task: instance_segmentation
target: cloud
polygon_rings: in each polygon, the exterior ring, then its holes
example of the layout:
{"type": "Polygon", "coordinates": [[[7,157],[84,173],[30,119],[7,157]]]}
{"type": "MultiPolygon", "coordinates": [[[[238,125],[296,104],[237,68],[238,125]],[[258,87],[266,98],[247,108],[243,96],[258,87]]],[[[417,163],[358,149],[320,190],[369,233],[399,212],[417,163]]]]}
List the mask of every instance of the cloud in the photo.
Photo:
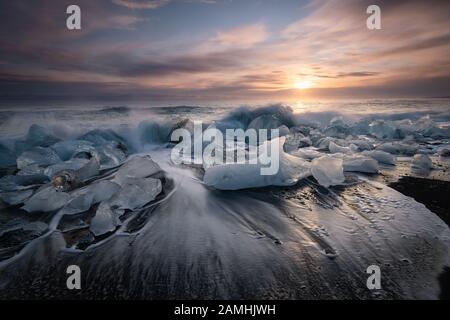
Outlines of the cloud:
{"type": "Polygon", "coordinates": [[[218,46],[222,47],[246,48],[265,41],[269,35],[264,25],[260,23],[242,26],[241,26],[224,31],[217,32],[216,36],[210,40],[210,44],[216,47],[218,46]]]}
{"type": "Polygon", "coordinates": [[[169,58],[162,60],[131,59],[124,56],[118,56],[107,63],[114,68],[116,73],[121,76],[132,77],[155,76],[168,76],[176,74],[185,73],[190,74],[212,72],[223,72],[228,69],[228,70],[239,67],[240,63],[234,59],[233,60],[229,54],[205,54],[207,55],[185,56],[183,57],[169,58]]]}
{"type": "Polygon", "coordinates": [[[126,7],[132,9],[156,9],[163,6],[167,5],[170,1],[171,0],[113,0],[114,3],[118,5],[126,7]]]}
{"type": "MultiPolygon", "coordinates": [[[[167,6],[168,20],[151,10],[168,4],[170,0],[148,1],[114,0],[91,1],[77,0],[82,9],[82,32],[69,32],[64,28],[65,6],[71,0],[62,0],[54,5],[46,0],[36,0],[39,4],[32,10],[15,2],[0,2],[0,19],[9,27],[0,29],[0,39],[2,46],[0,53],[1,92],[5,95],[52,95],[61,88],[61,96],[81,94],[128,97],[149,95],[158,98],[182,96],[243,98],[247,97],[278,98],[302,97],[308,94],[320,97],[341,96],[355,97],[384,95],[389,96],[448,95],[448,85],[444,83],[450,74],[450,21],[448,17],[450,2],[394,1],[378,0],[382,13],[382,30],[371,31],[366,28],[366,5],[372,4],[370,0],[327,1],[315,0],[308,6],[302,8],[304,15],[299,21],[285,20],[278,11],[276,18],[271,16],[272,12],[242,12],[235,17],[225,16],[227,28],[223,28],[224,22],[213,19],[199,19],[189,24],[203,7],[193,3],[210,3],[208,0],[172,0],[184,3],[182,13],[177,6],[167,6]],[[314,88],[301,91],[293,89],[296,82],[305,80],[314,83],[314,88]],[[13,38],[9,30],[15,30],[13,38]],[[150,9],[132,11],[127,9],[150,9]]],[[[216,6],[208,6],[208,12],[222,11],[223,3],[216,6]]],[[[226,6],[234,6],[235,11],[243,7],[236,2],[227,2],[226,6]]],[[[251,10],[259,10],[255,5],[251,10]]]]}

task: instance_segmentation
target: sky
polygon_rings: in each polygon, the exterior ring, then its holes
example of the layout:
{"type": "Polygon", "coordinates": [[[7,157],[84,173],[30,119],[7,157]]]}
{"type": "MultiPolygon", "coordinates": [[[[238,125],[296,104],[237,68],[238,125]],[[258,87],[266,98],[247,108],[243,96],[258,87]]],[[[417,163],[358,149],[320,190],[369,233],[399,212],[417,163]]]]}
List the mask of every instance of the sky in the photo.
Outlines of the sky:
{"type": "Polygon", "coordinates": [[[375,1],[335,0],[100,0],[16,0],[0,2],[0,101],[76,101],[81,100],[185,102],[218,101],[293,101],[313,99],[423,97],[450,96],[450,1],[388,0],[375,1]],[[81,9],[81,30],[67,30],[66,25],[66,7],[76,3],[81,9]],[[377,4],[381,10],[381,30],[369,30],[366,26],[367,6],[377,4]]]}

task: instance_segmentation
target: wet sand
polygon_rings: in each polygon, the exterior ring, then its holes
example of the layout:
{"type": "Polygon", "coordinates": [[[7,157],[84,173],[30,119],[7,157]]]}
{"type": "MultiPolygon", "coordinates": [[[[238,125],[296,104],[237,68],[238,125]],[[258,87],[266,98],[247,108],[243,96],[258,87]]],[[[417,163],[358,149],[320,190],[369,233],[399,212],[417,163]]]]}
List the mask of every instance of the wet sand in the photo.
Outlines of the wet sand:
{"type": "MultiPolygon", "coordinates": [[[[404,176],[397,181],[389,184],[389,186],[404,194],[413,198],[417,201],[423,204],[442,219],[446,224],[450,226],[450,182],[448,181],[437,180],[422,178],[408,176],[404,176]]],[[[439,278],[441,288],[440,299],[450,300],[450,268],[446,266],[439,278]]]]}

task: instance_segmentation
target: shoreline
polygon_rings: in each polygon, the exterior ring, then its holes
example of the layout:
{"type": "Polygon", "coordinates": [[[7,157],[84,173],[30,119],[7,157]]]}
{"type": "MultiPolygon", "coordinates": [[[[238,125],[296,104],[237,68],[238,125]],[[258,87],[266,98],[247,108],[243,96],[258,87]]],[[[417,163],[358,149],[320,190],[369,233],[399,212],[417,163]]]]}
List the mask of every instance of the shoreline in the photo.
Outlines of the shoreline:
{"type": "MultiPolygon", "coordinates": [[[[450,228],[450,182],[448,181],[423,178],[408,176],[402,176],[398,181],[387,184],[389,186],[405,195],[410,197],[423,204],[432,212],[439,216],[450,228]]],[[[450,267],[445,267],[439,276],[438,279],[441,290],[439,297],[442,300],[450,300],[450,267]]]]}

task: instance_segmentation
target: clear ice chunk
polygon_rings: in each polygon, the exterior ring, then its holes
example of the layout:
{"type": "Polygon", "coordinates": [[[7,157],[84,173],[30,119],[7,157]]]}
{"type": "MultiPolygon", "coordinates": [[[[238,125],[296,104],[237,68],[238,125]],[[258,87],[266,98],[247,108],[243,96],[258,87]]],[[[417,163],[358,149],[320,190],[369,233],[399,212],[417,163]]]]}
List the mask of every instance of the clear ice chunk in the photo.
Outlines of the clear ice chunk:
{"type": "Polygon", "coordinates": [[[366,156],[368,156],[376,160],[380,163],[392,165],[395,165],[397,160],[395,156],[387,152],[379,150],[372,150],[370,151],[363,151],[362,154],[366,156]]]}
{"type": "Polygon", "coordinates": [[[90,227],[90,231],[96,236],[100,236],[106,233],[114,231],[121,223],[119,217],[120,215],[113,211],[110,206],[107,202],[102,202],[97,209],[96,213],[91,222],[90,227]]]}
{"type": "Polygon", "coordinates": [[[64,192],[60,192],[56,191],[54,187],[50,186],[44,188],[40,190],[27,200],[26,200],[22,209],[28,212],[48,212],[57,210],[61,208],[69,201],[70,197],[68,193],[64,192]]]}
{"type": "Polygon", "coordinates": [[[27,150],[28,150],[34,147],[48,147],[54,144],[59,141],[59,139],[50,134],[46,129],[38,125],[34,124],[29,128],[27,135],[24,140],[17,140],[15,143],[15,150],[16,154],[20,154],[27,150]]]}
{"type": "Polygon", "coordinates": [[[16,165],[16,158],[13,151],[8,148],[8,147],[1,143],[0,144],[0,167],[7,167],[16,165]]]}
{"type": "Polygon", "coordinates": [[[284,152],[283,147],[285,137],[281,137],[273,140],[264,142],[259,148],[260,150],[259,154],[265,154],[265,148],[271,148],[271,144],[279,140],[279,167],[277,172],[272,175],[262,175],[260,170],[264,167],[258,159],[257,164],[247,163],[235,163],[212,166],[206,169],[203,180],[206,185],[222,190],[235,190],[268,186],[272,185],[281,186],[293,185],[299,180],[311,175],[309,168],[310,166],[309,162],[297,157],[284,152]]]}
{"type": "Polygon", "coordinates": [[[121,185],[129,178],[143,178],[148,177],[162,170],[157,163],[153,161],[149,155],[138,155],[131,158],[120,167],[115,176],[114,181],[121,185]]]}
{"type": "Polygon", "coordinates": [[[45,175],[41,174],[35,175],[18,175],[14,176],[10,175],[0,178],[0,191],[15,191],[29,188],[32,186],[40,185],[49,182],[49,178],[45,175]]]}
{"type": "Polygon", "coordinates": [[[30,165],[37,165],[43,167],[45,167],[61,162],[61,160],[57,154],[53,150],[49,148],[39,147],[35,147],[28,151],[23,152],[17,159],[17,166],[20,170],[30,165]]]}
{"type": "Polygon", "coordinates": [[[109,201],[112,208],[117,209],[126,209],[133,210],[138,208],[154,200],[157,195],[162,191],[162,185],[160,179],[148,178],[128,178],[122,181],[122,186],[121,190],[114,195],[109,201]]]}
{"type": "Polygon", "coordinates": [[[103,180],[92,184],[71,194],[72,199],[61,209],[60,213],[64,215],[70,215],[80,213],[89,210],[91,206],[97,203],[108,200],[116,193],[120,190],[120,186],[112,181],[107,180],[103,180]]]}
{"type": "Polygon", "coordinates": [[[433,168],[433,166],[432,161],[428,155],[422,154],[415,154],[412,161],[412,167],[415,168],[425,170],[429,170],[433,168]]]}
{"type": "Polygon", "coordinates": [[[14,191],[10,192],[0,193],[0,199],[4,202],[10,205],[17,205],[24,202],[27,199],[33,194],[33,190],[28,190],[18,191],[14,191]]]}
{"type": "Polygon", "coordinates": [[[378,163],[375,159],[361,155],[345,155],[343,159],[343,165],[344,171],[349,172],[354,172],[373,173],[377,173],[379,169],[378,163]]]}
{"type": "Polygon", "coordinates": [[[76,159],[73,159],[62,162],[46,167],[43,173],[52,178],[57,172],[64,170],[71,170],[75,171],[80,169],[84,166],[90,161],[86,159],[74,158],[76,159]]]}
{"type": "Polygon", "coordinates": [[[64,162],[76,156],[81,153],[86,153],[94,155],[96,152],[95,148],[93,147],[93,143],[89,141],[79,140],[68,140],[64,141],[58,142],[51,146],[51,147],[58,155],[64,162]]]}
{"type": "Polygon", "coordinates": [[[327,155],[323,156],[312,161],[311,172],[313,176],[318,182],[321,186],[328,187],[334,185],[340,185],[345,181],[345,177],[343,173],[343,163],[342,159],[341,159],[327,155]]]}

